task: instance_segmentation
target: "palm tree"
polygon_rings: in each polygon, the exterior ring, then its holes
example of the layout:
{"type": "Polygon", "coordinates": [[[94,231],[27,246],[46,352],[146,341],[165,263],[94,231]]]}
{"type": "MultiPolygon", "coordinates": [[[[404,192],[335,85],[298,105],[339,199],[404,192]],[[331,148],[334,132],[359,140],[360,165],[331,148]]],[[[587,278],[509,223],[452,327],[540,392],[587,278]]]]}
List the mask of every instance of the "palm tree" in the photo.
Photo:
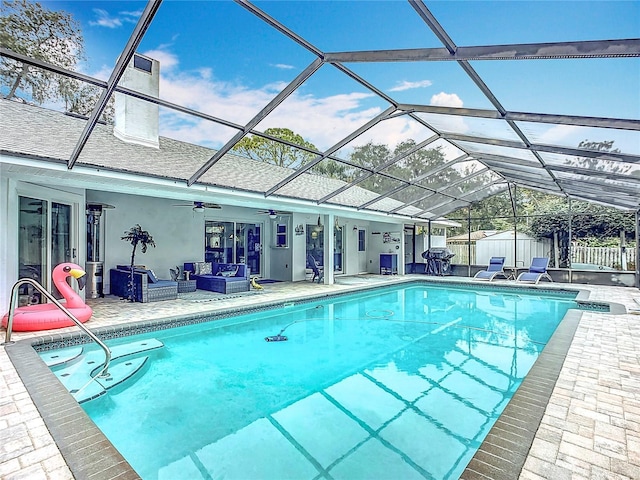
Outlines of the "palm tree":
{"type": "Polygon", "coordinates": [[[152,236],[138,224],[129,229],[131,230],[124,232],[125,236],[120,239],[130,242],[133,247],[131,257],[129,282],[128,283],[128,300],[132,302],[135,300],[134,289],[134,273],[135,255],[138,244],[142,253],[146,253],[148,247],[151,246],[155,248],[155,243],[152,236]]]}

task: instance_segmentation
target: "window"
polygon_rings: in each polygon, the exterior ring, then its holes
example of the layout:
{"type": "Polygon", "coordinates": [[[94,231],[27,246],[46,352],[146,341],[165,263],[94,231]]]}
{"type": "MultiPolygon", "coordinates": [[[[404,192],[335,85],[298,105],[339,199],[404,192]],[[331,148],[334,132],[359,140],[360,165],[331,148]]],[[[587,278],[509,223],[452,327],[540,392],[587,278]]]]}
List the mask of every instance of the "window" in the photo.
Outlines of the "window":
{"type": "Polygon", "coordinates": [[[138,55],[134,55],[134,68],[150,73],[152,72],[152,62],[151,60],[144,57],[138,55]]]}
{"type": "Polygon", "coordinates": [[[365,245],[366,231],[364,230],[358,230],[358,252],[362,252],[366,251],[365,245]]]}
{"type": "Polygon", "coordinates": [[[286,223],[276,223],[275,233],[276,231],[275,243],[276,247],[285,248],[288,246],[288,231],[286,223]]]}

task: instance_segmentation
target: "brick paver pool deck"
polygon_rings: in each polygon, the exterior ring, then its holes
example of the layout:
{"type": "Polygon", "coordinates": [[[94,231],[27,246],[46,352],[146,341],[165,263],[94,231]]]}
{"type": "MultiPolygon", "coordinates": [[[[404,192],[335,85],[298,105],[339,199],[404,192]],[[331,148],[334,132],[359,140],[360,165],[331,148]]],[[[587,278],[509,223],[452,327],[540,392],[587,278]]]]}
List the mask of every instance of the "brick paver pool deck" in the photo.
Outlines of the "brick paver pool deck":
{"type": "MultiPolygon", "coordinates": [[[[590,291],[589,300],[620,303],[628,309],[626,314],[610,314],[588,311],[582,312],[575,334],[569,337],[568,351],[561,356],[556,381],[550,385],[550,396],[541,407],[541,420],[529,440],[518,437],[518,425],[509,425],[509,415],[490,433],[492,446],[474,458],[463,478],[517,478],[517,470],[521,479],[640,479],[640,314],[640,291],[635,288],[558,284],[552,285],[590,291]],[[509,445],[532,444],[526,453],[509,455],[509,445]]],[[[9,358],[5,347],[0,347],[0,478],[8,480],[25,479],[64,480],[74,478],[25,385],[9,358]]],[[[384,277],[372,276],[339,278],[337,285],[320,285],[307,282],[267,284],[260,293],[252,296],[232,295],[207,301],[174,300],[145,304],[130,304],[111,297],[89,301],[95,313],[87,326],[93,329],[138,321],[242,307],[250,300],[251,304],[291,300],[309,295],[328,294],[359,288],[364,284],[404,281],[412,277],[384,277]]],[[[42,336],[43,332],[13,333],[12,340],[17,341],[42,336]]],[[[438,281],[465,281],[469,279],[447,277],[438,281]]],[[[538,385],[533,384],[531,397],[535,403],[538,385]]],[[[109,478],[95,469],[95,479],[109,478]]],[[[71,328],[54,331],[60,333],[78,330],[71,328]]],[[[119,479],[137,477],[122,474],[119,479]]],[[[514,404],[514,412],[523,407],[514,404]]],[[[542,376],[547,367],[541,364],[542,376]]],[[[2,342],[6,332],[2,328],[2,342]]]]}

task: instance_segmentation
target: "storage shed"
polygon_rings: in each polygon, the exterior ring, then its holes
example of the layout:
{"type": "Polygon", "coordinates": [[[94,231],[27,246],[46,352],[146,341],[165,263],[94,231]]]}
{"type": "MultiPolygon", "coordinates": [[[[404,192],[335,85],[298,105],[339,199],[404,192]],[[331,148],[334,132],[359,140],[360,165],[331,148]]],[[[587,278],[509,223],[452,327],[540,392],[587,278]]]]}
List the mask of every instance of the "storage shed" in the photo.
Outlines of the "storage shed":
{"type": "Polygon", "coordinates": [[[551,242],[544,240],[538,240],[522,232],[507,231],[503,231],[483,238],[476,241],[476,258],[477,264],[482,265],[488,264],[491,256],[505,256],[505,266],[514,267],[514,257],[516,260],[515,267],[529,267],[532,257],[549,257],[551,254],[551,242]]]}

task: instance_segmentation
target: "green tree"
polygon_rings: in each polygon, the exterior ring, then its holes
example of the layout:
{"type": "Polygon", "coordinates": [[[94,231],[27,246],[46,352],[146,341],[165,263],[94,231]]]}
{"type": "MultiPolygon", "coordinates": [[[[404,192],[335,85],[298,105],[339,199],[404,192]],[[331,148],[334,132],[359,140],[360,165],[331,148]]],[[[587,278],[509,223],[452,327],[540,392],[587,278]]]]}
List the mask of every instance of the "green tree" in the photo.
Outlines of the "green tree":
{"type": "MultiPolygon", "coordinates": [[[[71,79],[65,79],[62,87],[65,93],[64,97],[65,109],[68,112],[77,114],[86,117],[90,116],[102,93],[101,88],[71,79]]],[[[108,101],[105,108],[102,113],[101,118],[105,123],[113,124],[115,116],[115,97],[111,96],[108,101]]]]}
{"type": "MultiPolygon", "coordinates": [[[[383,144],[376,144],[370,142],[364,145],[355,147],[349,156],[350,162],[368,169],[376,169],[392,158],[392,153],[388,146],[383,144]]],[[[378,193],[382,193],[393,188],[394,184],[392,180],[380,175],[373,175],[358,184],[358,186],[378,193]]],[[[356,169],[353,176],[357,178],[363,173],[356,169]]]]}
{"type": "MultiPolygon", "coordinates": [[[[255,135],[248,135],[235,145],[231,151],[256,160],[283,167],[298,168],[303,165],[316,158],[316,154],[282,143],[268,139],[255,135]]],[[[317,151],[316,146],[307,141],[300,135],[287,128],[267,128],[264,133],[276,138],[279,138],[298,145],[317,151]]]]}
{"type": "Polygon", "coordinates": [[[310,169],[310,172],[326,177],[340,179],[349,182],[353,179],[352,169],[345,164],[336,161],[332,159],[325,159],[310,169]]]}
{"type": "MultiPolygon", "coordinates": [[[[445,156],[440,148],[423,148],[416,150],[416,142],[411,138],[396,145],[392,151],[386,144],[375,144],[371,142],[354,148],[349,158],[350,162],[370,170],[377,170],[381,174],[375,174],[358,183],[360,187],[382,194],[402,185],[396,178],[408,181],[418,180],[418,184],[433,190],[443,189],[452,182],[460,178],[460,173],[453,169],[447,168],[431,175],[426,175],[445,163],[445,156]]],[[[415,199],[416,187],[412,188],[404,188],[391,195],[394,199],[404,202],[409,202],[415,199]]],[[[358,177],[357,171],[353,177],[358,177]]]]}
{"type": "MultiPolygon", "coordinates": [[[[61,11],[52,11],[45,8],[39,3],[32,3],[25,0],[4,1],[2,14],[0,18],[0,45],[18,53],[40,60],[73,70],[84,57],[84,48],[83,37],[79,26],[69,13],[61,11]]],[[[24,101],[32,101],[41,104],[48,100],[66,99],[74,93],[68,90],[69,82],[61,82],[59,75],[20,62],[3,58],[0,64],[0,86],[4,87],[2,97],[9,99],[19,98],[24,101]]]]}
{"type": "Polygon", "coordinates": [[[424,148],[408,153],[416,147],[416,143],[414,139],[409,139],[400,143],[393,149],[393,157],[404,156],[399,161],[388,167],[388,172],[393,175],[404,179],[411,180],[417,178],[439,166],[446,162],[440,147],[434,148],[424,148]]]}

